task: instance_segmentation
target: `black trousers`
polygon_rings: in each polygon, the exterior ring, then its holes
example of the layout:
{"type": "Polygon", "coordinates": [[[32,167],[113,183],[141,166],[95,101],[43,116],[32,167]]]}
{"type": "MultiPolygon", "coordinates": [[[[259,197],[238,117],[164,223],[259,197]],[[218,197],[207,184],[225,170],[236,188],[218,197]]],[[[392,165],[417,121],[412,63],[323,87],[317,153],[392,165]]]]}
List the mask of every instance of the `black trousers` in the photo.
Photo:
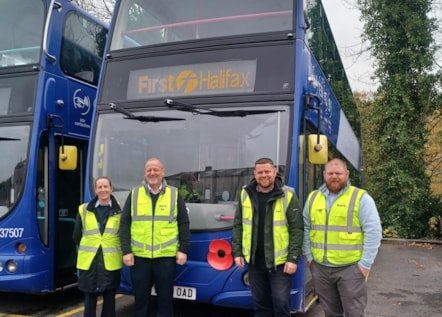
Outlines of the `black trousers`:
{"type": "Polygon", "coordinates": [[[152,259],[148,258],[135,257],[135,265],[130,267],[131,273],[131,277],[135,296],[134,313],[134,317],[148,317],[151,313],[151,295],[152,287],[155,286],[157,303],[156,317],[174,317],[173,304],[173,294],[174,286],[173,284],[175,275],[176,261],[176,257],[165,257],[152,259]]]}
{"type": "Polygon", "coordinates": [[[96,317],[96,309],[98,296],[102,294],[103,300],[103,304],[102,308],[101,317],[116,317],[115,306],[115,301],[116,289],[110,289],[112,290],[107,290],[100,293],[92,293],[84,292],[84,317],[96,317]]]}

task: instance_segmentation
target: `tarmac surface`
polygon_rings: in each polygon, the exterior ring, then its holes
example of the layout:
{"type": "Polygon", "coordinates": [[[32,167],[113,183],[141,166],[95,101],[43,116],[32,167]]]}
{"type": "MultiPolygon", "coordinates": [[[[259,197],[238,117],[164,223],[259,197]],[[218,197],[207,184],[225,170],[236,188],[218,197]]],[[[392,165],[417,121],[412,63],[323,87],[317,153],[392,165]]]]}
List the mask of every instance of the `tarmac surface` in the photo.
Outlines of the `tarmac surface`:
{"type": "MultiPolygon", "coordinates": [[[[384,239],[382,243],[368,279],[368,302],[365,317],[442,317],[442,241],[416,241],[392,239],[393,240],[384,239]]],[[[22,295],[3,293],[0,297],[0,317],[51,317],[79,317],[83,316],[82,294],[75,289],[48,296],[40,296],[22,295]]],[[[230,316],[253,317],[253,311],[198,304],[191,301],[176,301],[175,317],[223,317],[230,316]]],[[[118,294],[117,300],[117,317],[132,316],[134,300],[132,296],[118,294]]],[[[325,317],[320,303],[316,302],[306,313],[292,315],[296,317],[325,317]]],[[[101,315],[101,299],[97,308],[97,316],[101,315]]],[[[152,312],[151,317],[155,316],[156,312],[152,312]]]]}
{"type": "MultiPolygon", "coordinates": [[[[442,317],[442,241],[415,241],[395,239],[383,239],[382,243],[368,279],[368,302],[365,317],[442,317]]],[[[244,317],[253,316],[253,311],[230,310],[222,307],[198,305],[188,301],[176,303],[175,316],[180,317],[190,317],[209,316],[213,317],[240,316],[244,317]]],[[[320,303],[316,302],[307,312],[293,315],[295,317],[325,317],[320,303]]],[[[126,310],[120,311],[116,316],[131,316],[132,312],[133,299],[126,306],[126,310]]],[[[123,307],[122,302],[118,306],[123,307]]]]}
{"type": "Polygon", "coordinates": [[[372,269],[368,281],[368,304],[365,317],[442,317],[442,242],[413,241],[393,239],[383,241],[372,269]]]}

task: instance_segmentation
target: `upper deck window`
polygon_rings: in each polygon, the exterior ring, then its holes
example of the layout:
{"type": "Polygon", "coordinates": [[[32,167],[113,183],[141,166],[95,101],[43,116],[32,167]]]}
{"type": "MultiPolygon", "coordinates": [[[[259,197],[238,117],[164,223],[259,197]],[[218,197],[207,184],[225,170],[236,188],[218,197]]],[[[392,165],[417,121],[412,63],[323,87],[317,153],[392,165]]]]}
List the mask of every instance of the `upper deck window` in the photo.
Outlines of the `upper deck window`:
{"type": "Polygon", "coordinates": [[[97,85],[106,41],[107,31],[104,27],[92,21],[78,13],[72,13],[67,16],[64,27],[61,54],[61,66],[64,73],[95,85],[97,85]]]}
{"type": "Polygon", "coordinates": [[[0,1],[0,67],[18,66],[38,63],[40,54],[45,14],[44,11],[44,6],[42,1],[28,0],[20,1],[0,1]]]}
{"type": "Polygon", "coordinates": [[[111,50],[115,50],[134,47],[201,39],[282,31],[291,31],[293,26],[293,0],[273,0],[269,1],[255,0],[185,0],[165,0],[161,1],[153,0],[123,0],[117,12],[117,18],[111,45],[111,50]]]}

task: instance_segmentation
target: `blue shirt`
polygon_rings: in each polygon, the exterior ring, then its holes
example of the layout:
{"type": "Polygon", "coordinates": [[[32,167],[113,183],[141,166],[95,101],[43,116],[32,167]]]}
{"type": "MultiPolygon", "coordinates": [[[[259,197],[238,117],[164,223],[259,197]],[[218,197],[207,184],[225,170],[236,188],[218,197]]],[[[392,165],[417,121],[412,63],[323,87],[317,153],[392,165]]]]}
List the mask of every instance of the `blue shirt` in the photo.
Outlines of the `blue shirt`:
{"type": "MultiPolygon", "coordinates": [[[[370,270],[376,256],[382,239],[382,228],[377,208],[373,199],[368,193],[364,193],[361,198],[359,208],[359,220],[362,230],[364,233],[363,252],[359,264],[366,269],[370,270]]],[[[308,262],[313,259],[311,249],[310,232],[311,222],[308,209],[308,204],[306,203],[303,210],[304,226],[304,232],[303,253],[308,262]]],[[[349,188],[350,183],[337,194],[330,193],[324,183],[318,190],[324,194],[326,198],[326,210],[328,214],[331,207],[337,198],[349,188]]],[[[328,264],[320,263],[329,266],[336,266],[334,265],[327,263],[328,264]]]]}

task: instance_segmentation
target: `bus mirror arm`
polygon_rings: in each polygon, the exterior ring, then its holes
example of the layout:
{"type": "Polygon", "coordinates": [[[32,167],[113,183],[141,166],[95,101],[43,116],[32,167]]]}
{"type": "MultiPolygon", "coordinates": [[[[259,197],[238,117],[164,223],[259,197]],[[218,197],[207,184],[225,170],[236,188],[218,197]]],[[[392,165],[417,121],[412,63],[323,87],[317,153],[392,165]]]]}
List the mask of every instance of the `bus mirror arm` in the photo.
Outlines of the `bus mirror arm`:
{"type": "Polygon", "coordinates": [[[60,136],[61,134],[61,145],[59,148],[58,161],[58,166],[60,170],[76,170],[78,162],[78,148],[74,145],[69,145],[65,146],[64,141],[64,127],[63,118],[57,115],[53,114],[48,114],[46,117],[46,127],[48,130],[53,129],[60,129],[61,131],[60,136]],[[55,124],[56,120],[58,120],[60,124],[55,124]]]}
{"type": "Polygon", "coordinates": [[[64,125],[62,117],[52,114],[48,114],[46,118],[46,125],[48,130],[53,129],[51,128],[60,129],[61,131],[61,148],[60,159],[65,160],[67,159],[64,149],[64,125]],[[54,123],[54,120],[58,120],[62,123],[58,125],[54,123]]]}
{"type": "Polygon", "coordinates": [[[320,152],[323,148],[323,147],[320,141],[320,129],[321,113],[321,109],[320,105],[321,103],[320,99],[317,95],[311,94],[305,94],[304,97],[304,103],[306,107],[315,111],[317,111],[318,115],[317,130],[317,142],[314,147],[315,152],[320,152]]]}

